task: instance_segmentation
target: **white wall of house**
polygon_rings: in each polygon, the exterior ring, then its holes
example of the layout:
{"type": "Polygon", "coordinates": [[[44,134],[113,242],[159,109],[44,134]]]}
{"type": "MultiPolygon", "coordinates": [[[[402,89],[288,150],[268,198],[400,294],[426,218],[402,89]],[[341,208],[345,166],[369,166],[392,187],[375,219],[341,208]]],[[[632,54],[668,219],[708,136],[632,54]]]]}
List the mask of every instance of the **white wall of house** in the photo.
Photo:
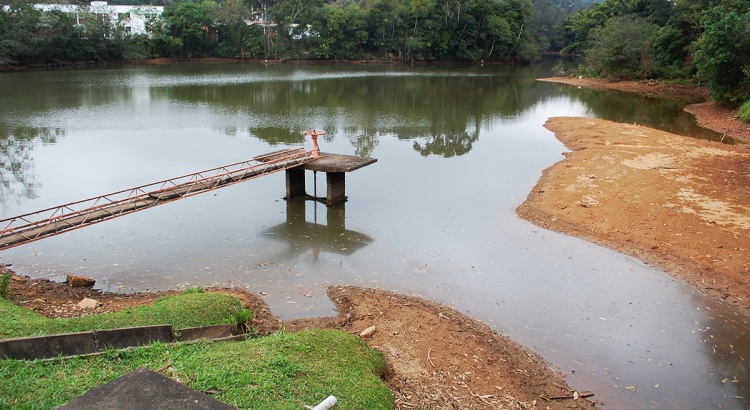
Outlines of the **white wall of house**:
{"type": "Polygon", "coordinates": [[[81,6],[62,4],[35,4],[34,8],[44,11],[51,11],[55,10],[67,13],[75,13],[78,19],[81,14],[88,14],[107,15],[111,21],[123,27],[132,35],[149,34],[147,28],[147,22],[151,19],[159,19],[164,11],[164,6],[136,5],[110,5],[105,1],[92,1],[90,6],[81,6]]]}

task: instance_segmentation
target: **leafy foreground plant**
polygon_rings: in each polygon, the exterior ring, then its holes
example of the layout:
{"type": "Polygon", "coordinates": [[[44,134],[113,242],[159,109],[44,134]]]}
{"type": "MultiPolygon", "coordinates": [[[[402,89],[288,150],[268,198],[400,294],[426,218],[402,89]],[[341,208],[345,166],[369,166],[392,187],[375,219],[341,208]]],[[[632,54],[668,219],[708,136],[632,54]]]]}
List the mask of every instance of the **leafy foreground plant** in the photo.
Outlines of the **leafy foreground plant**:
{"type": "Polygon", "coordinates": [[[13,300],[13,295],[9,287],[11,276],[10,274],[2,274],[0,278],[0,298],[2,299],[13,300]]]}
{"type": "Polygon", "coordinates": [[[237,310],[233,314],[234,326],[235,330],[244,333],[248,333],[252,331],[250,325],[254,317],[254,312],[247,309],[242,308],[237,310]]]}
{"type": "Polygon", "coordinates": [[[746,123],[750,123],[750,101],[748,101],[741,105],[739,109],[739,116],[740,120],[746,123]]]}
{"type": "Polygon", "coordinates": [[[300,409],[304,404],[314,405],[333,393],[338,399],[337,409],[393,409],[393,398],[388,387],[379,377],[386,365],[381,353],[369,349],[364,341],[345,332],[333,330],[314,330],[297,333],[280,333],[267,337],[237,342],[201,343],[174,345],[155,344],[132,351],[109,351],[97,357],[34,361],[0,360],[0,408],[51,408],[62,404],[90,390],[142,366],[152,369],[230,405],[240,408],[279,409],[300,409]]]}
{"type": "Polygon", "coordinates": [[[130,308],[112,313],[65,319],[50,319],[0,298],[0,339],[29,336],[47,335],[72,332],[86,331],[94,329],[111,329],[123,327],[165,324],[171,324],[174,329],[221,324],[229,324],[234,323],[233,313],[242,310],[241,302],[233,296],[217,293],[190,293],[181,295],[162,297],[152,304],[130,308]]]}

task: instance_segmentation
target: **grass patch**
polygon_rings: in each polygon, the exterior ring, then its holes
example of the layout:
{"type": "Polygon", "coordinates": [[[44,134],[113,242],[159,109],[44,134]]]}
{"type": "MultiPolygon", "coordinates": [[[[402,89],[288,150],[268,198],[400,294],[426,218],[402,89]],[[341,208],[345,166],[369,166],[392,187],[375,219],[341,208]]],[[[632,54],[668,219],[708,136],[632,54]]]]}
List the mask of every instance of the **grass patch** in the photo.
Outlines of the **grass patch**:
{"type": "Polygon", "coordinates": [[[97,357],[64,359],[49,361],[30,361],[0,360],[0,408],[51,408],[62,404],[90,390],[142,366],[149,368],[230,405],[240,408],[279,409],[300,409],[304,405],[315,405],[333,393],[338,399],[337,409],[393,409],[393,397],[388,387],[379,377],[385,366],[384,355],[368,348],[365,342],[345,332],[333,330],[313,330],[296,333],[280,333],[262,338],[236,342],[180,344],[172,346],[154,344],[131,351],[109,351],[97,357]]]}
{"type": "Polygon", "coordinates": [[[254,312],[250,310],[242,308],[237,310],[233,313],[234,327],[238,332],[248,333],[252,331],[250,325],[254,317],[254,312]]]}
{"type": "Polygon", "coordinates": [[[193,292],[185,294],[160,298],[151,305],[140,306],[106,314],[66,319],[51,319],[0,298],[0,339],[18,337],[48,335],[64,333],[86,331],[94,329],[112,329],[124,327],[164,324],[171,324],[176,329],[219,324],[234,324],[234,312],[243,310],[240,301],[235,297],[218,293],[207,293],[193,292]]]}
{"type": "Polygon", "coordinates": [[[13,298],[12,292],[10,291],[9,284],[11,279],[11,275],[6,273],[0,276],[0,298],[5,299],[12,300],[13,298]]]}
{"type": "Polygon", "coordinates": [[[746,123],[750,123],[750,101],[746,102],[740,106],[739,111],[739,116],[740,120],[746,123]]]}

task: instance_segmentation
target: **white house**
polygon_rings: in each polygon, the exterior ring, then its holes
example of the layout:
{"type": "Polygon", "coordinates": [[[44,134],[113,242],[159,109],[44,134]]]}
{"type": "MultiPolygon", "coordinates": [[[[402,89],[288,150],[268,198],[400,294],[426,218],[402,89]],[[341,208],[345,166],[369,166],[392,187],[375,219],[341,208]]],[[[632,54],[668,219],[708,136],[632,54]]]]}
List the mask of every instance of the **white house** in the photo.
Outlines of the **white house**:
{"type": "Polygon", "coordinates": [[[77,23],[80,24],[80,19],[89,14],[108,16],[112,22],[121,26],[130,34],[148,34],[147,24],[148,20],[159,19],[164,11],[164,6],[136,5],[110,5],[105,1],[91,1],[90,6],[80,6],[64,4],[35,4],[34,8],[44,11],[51,11],[55,10],[67,13],[73,13],[76,15],[77,23]]]}

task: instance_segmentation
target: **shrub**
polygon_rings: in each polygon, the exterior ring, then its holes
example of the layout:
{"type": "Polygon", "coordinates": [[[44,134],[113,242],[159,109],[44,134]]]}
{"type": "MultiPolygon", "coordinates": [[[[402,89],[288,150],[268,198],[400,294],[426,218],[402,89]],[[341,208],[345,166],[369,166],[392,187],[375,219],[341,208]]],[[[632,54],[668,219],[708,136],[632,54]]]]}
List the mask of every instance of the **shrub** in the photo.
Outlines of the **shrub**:
{"type": "Polygon", "coordinates": [[[0,278],[0,298],[8,300],[13,300],[13,295],[11,291],[9,286],[11,277],[11,275],[6,273],[2,275],[2,278],[0,278]]]}
{"type": "Polygon", "coordinates": [[[591,46],[586,52],[586,68],[596,75],[616,79],[629,79],[648,78],[653,73],[652,59],[649,53],[655,35],[656,27],[643,18],[635,15],[627,15],[619,17],[614,17],[607,22],[604,27],[592,30],[590,37],[591,46]]]}
{"type": "Polygon", "coordinates": [[[736,106],[750,96],[750,44],[750,38],[747,34],[747,27],[750,27],[750,0],[738,0],[730,2],[719,2],[714,6],[704,11],[701,22],[704,27],[703,33],[697,44],[695,59],[699,77],[706,82],[712,97],[721,104],[736,106]]]}
{"type": "Polygon", "coordinates": [[[743,104],[741,106],[739,110],[739,117],[743,122],[750,123],[750,99],[743,104]]]}
{"type": "Polygon", "coordinates": [[[247,333],[251,331],[250,325],[254,317],[254,312],[245,308],[241,308],[236,310],[233,315],[235,330],[243,333],[247,333]]]}

